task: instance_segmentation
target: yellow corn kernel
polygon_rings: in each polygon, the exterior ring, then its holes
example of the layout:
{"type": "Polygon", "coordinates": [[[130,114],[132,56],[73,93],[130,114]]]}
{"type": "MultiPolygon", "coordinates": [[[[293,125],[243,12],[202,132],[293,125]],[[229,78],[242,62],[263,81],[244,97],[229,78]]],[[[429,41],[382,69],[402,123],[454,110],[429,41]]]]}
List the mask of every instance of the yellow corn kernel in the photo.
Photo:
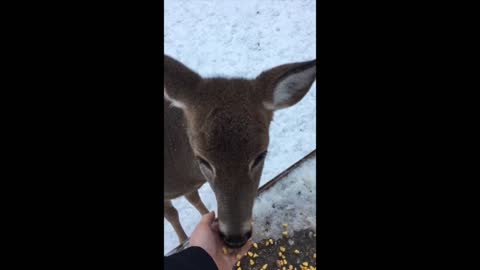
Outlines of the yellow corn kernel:
{"type": "Polygon", "coordinates": [[[238,261],[236,265],[239,267],[240,265],[240,261],[238,261]]]}
{"type": "Polygon", "coordinates": [[[255,264],[253,260],[251,258],[250,261],[250,265],[254,266],[253,265],[255,264]]]}
{"type": "Polygon", "coordinates": [[[277,266],[280,267],[283,265],[282,261],[281,260],[277,260],[277,266]]]}
{"type": "Polygon", "coordinates": [[[300,253],[296,248],[294,251],[295,254],[299,254],[300,253]]]}
{"type": "Polygon", "coordinates": [[[255,248],[259,248],[258,247],[257,243],[253,243],[253,245],[255,248]]]}
{"type": "Polygon", "coordinates": [[[314,259],[316,259],[316,253],[314,253],[313,256],[314,259]]]}
{"type": "Polygon", "coordinates": [[[282,257],[282,252],[280,252],[278,253],[279,257],[282,257]]]}
{"type": "Polygon", "coordinates": [[[242,270],[242,268],[240,267],[238,267],[237,270],[242,270]]]}
{"type": "Polygon", "coordinates": [[[253,253],[249,251],[247,253],[251,258],[253,255],[253,253]]]}
{"type": "Polygon", "coordinates": [[[287,228],[285,227],[288,227],[288,224],[286,223],[282,224],[283,226],[283,227],[287,228]]]}
{"type": "Polygon", "coordinates": [[[265,244],[265,246],[269,246],[269,242],[267,241],[265,244]]]}
{"type": "Polygon", "coordinates": [[[270,244],[272,244],[273,246],[274,243],[273,239],[269,239],[270,244]]]}
{"type": "Polygon", "coordinates": [[[303,262],[302,264],[307,267],[308,267],[308,262],[303,262]]]}
{"type": "Polygon", "coordinates": [[[284,258],[283,263],[285,265],[289,264],[288,263],[284,258]]]}
{"type": "Polygon", "coordinates": [[[236,255],[237,260],[239,260],[243,257],[239,254],[236,255]]]}
{"type": "Polygon", "coordinates": [[[282,266],[282,270],[286,270],[286,269],[285,265],[283,268],[282,266]]]}
{"type": "Polygon", "coordinates": [[[253,258],[259,257],[259,255],[255,253],[253,254],[253,258]]]}
{"type": "Polygon", "coordinates": [[[281,233],[285,236],[288,236],[288,231],[285,231],[281,233]]]}
{"type": "Polygon", "coordinates": [[[283,254],[282,257],[282,259],[285,259],[286,258],[283,254]]]}
{"type": "Polygon", "coordinates": [[[263,270],[267,269],[268,264],[264,264],[262,267],[262,269],[265,269],[263,270]]]}
{"type": "Polygon", "coordinates": [[[285,250],[285,247],[280,247],[280,250],[283,252],[285,252],[286,248],[285,250]]]}
{"type": "Polygon", "coordinates": [[[223,251],[225,255],[228,253],[228,249],[225,247],[223,247],[223,251]]]}
{"type": "Polygon", "coordinates": [[[289,265],[289,270],[293,270],[293,265],[289,265]]]}

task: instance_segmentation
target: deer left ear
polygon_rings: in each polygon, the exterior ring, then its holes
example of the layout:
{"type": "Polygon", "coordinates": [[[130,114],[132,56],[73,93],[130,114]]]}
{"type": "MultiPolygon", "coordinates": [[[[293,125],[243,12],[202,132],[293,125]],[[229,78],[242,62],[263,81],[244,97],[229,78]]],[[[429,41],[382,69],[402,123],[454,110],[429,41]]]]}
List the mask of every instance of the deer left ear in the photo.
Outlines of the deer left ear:
{"type": "Polygon", "coordinates": [[[195,93],[194,91],[196,86],[202,79],[199,75],[180,62],[171,57],[167,55],[164,55],[164,98],[170,102],[172,106],[178,107],[183,109],[187,107],[188,104],[195,100],[195,93]]]}
{"type": "Polygon", "coordinates": [[[264,92],[264,98],[263,103],[265,107],[270,110],[277,110],[286,108],[294,105],[300,101],[308,92],[316,77],[316,60],[305,62],[288,64],[280,66],[264,72],[258,76],[256,80],[260,82],[260,86],[264,92]]]}

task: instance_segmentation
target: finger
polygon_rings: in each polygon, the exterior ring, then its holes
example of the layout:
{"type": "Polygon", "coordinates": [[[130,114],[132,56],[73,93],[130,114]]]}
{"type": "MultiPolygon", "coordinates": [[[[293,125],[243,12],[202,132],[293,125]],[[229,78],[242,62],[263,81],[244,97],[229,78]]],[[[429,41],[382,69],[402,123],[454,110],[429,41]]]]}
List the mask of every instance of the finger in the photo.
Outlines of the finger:
{"type": "Polygon", "coordinates": [[[215,222],[211,223],[211,229],[216,232],[219,232],[219,225],[218,221],[213,221],[215,222]]]}
{"type": "Polygon", "coordinates": [[[240,255],[247,253],[248,251],[251,247],[253,243],[252,239],[249,239],[245,245],[239,250],[237,254],[241,254],[240,255]]]}
{"type": "Polygon", "coordinates": [[[201,220],[200,223],[205,224],[211,224],[215,218],[215,212],[213,211],[207,214],[203,215],[201,220]]]}

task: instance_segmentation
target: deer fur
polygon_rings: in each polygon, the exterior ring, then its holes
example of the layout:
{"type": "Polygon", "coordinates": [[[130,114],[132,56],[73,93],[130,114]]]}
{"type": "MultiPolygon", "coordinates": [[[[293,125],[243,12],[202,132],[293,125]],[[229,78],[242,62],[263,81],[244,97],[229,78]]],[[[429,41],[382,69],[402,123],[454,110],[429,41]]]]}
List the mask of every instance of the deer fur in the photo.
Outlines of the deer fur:
{"type": "Polygon", "coordinates": [[[209,212],[198,195],[198,189],[207,181],[214,192],[217,202],[220,234],[227,245],[234,248],[242,246],[251,236],[252,211],[269,143],[269,129],[274,111],[292,106],[300,101],[307,93],[316,79],[316,60],[282,65],[263,72],[254,79],[230,78],[204,78],[178,61],[165,54],[164,62],[164,216],[172,224],[181,244],[188,239],[179,221],[177,210],[171,205],[171,200],[183,196],[203,215],[209,212]]]}

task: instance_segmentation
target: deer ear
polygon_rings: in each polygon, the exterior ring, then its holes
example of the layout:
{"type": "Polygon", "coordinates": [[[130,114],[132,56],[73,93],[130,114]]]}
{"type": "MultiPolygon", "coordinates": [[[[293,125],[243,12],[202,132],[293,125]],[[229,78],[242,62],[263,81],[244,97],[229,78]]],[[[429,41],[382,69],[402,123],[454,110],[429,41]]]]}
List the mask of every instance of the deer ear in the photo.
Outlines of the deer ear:
{"type": "Polygon", "coordinates": [[[260,86],[264,94],[263,99],[264,97],[263,103],[266,108],[270,110],[277,110],[289,107],[294,105],[297,103],[306,95],[316,78],[316,60],[306,62],[286,64],[266,71],[259,75],[256,80],[260,82],[260,86]]]}
{"type": "Polygon", "coordinates": [[[164,99],[170,101],[173,106],[181,108],[185,108],[192,99],[196,85],[201,81],[201,77],[196,73],[178,61],[169,56],[164,55],[164,99]]]}

